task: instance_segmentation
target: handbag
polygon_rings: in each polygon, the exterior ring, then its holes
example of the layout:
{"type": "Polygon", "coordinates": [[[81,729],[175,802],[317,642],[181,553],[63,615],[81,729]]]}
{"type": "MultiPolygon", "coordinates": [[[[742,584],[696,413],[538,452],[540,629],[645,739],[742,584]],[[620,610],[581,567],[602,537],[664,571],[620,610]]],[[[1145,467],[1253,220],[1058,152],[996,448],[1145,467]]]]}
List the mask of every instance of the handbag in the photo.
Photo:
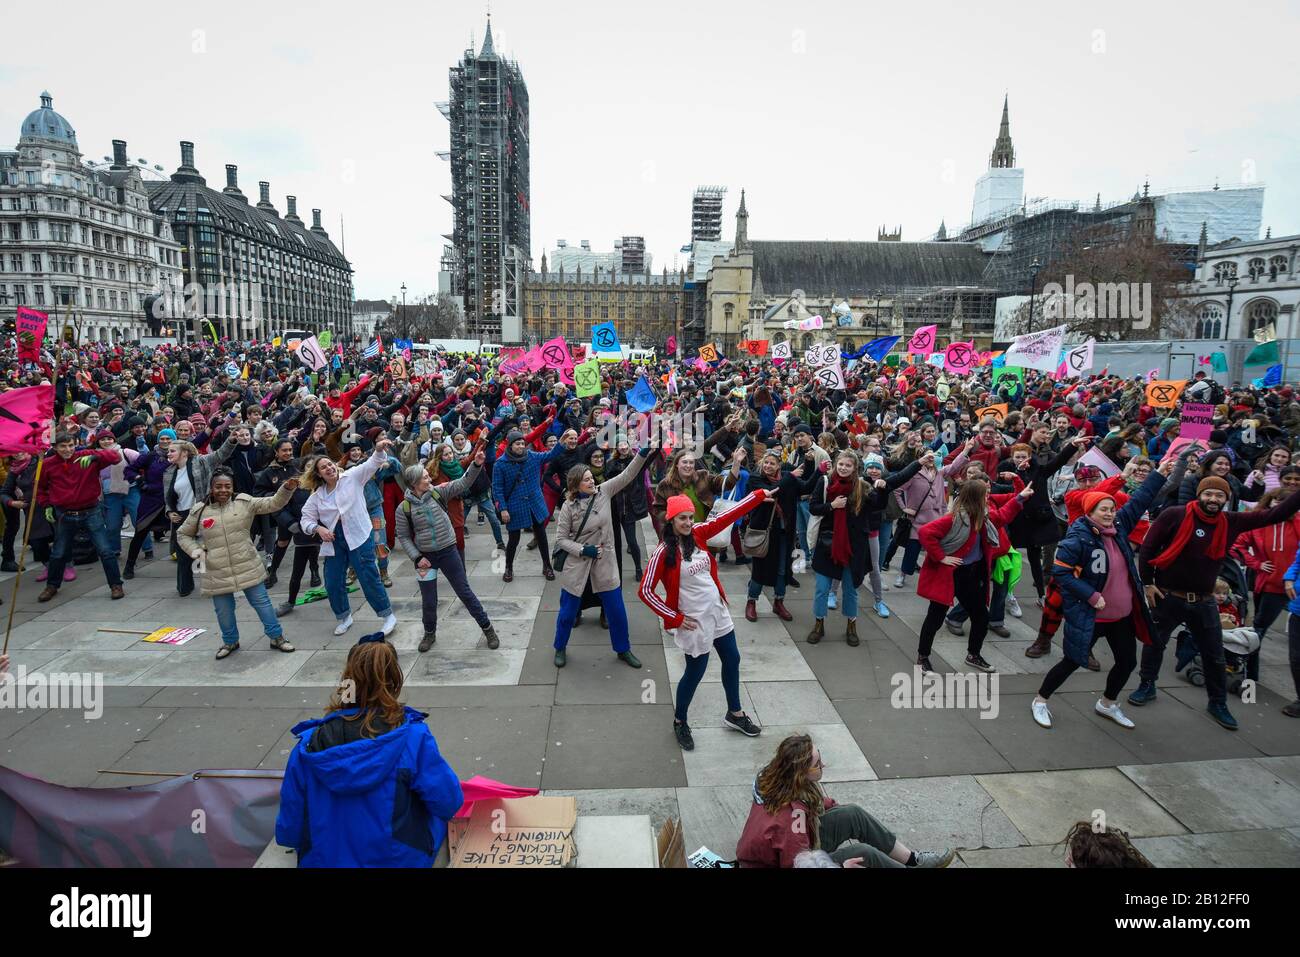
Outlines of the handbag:
{"type": "MultiPolygon", "coordinates": [[[[557,572],[562,570],[569,554],[557,544],[553,550],[552,557],[552,567],[557,572]]],[[[582,520],[574,537],[575,539],[579,538],[587,523],[595,503],[596,495],[593,494],[587,508],[582,520]]]]}
{"type": "MultiPolygon", "coordinates": [[[[715,500],[710,509],[707,520],[712,521],[737,502],[735,495],[740,485],[738,476],[732,488],[733,496],[727,499],[725,487],[726,475],[723,479],[723,489],[715,500]]],[[[707,544],[708,549],[724,550],[730,545],[731,526],[728,525],[708,539],[707,544]]]]}
{"type": "MultiPolygon", "coordinates": [[[[819,514],[809,516],[806,529],[808,546],[811,551],[815,551],[817,544],[821,522],[823,516],[819,514]]],[[[823,499],[828,495],[829,484],[829,480],[828,476],[823,476],[823,499]]]]}
{"type": "MultiPolygon", "coordinates": [[[[746,557],[757,558],[767,557],[770,541],[771,521],[764,529],[756,529],[751,525],[746,527],[741,536],[742,551],[746,557]]],[[[773,508],[779,508],[774,502],[773,508]]]]}

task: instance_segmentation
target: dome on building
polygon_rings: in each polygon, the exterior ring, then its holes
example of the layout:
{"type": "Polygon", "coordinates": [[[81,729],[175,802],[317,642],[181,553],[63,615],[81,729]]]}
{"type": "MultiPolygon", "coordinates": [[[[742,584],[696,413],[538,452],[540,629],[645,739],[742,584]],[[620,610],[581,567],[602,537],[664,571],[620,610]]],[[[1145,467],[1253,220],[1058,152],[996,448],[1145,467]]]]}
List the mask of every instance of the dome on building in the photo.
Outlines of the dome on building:
{"type": "Polygon", "coordinates": [[[20,141],[32,138],[57,141],[77,147],[75,132],[67,120],[52,108],[52,97],[47,91],[40,95],[41,106],[29,114],[23,122],[20,132],[20,141]]]}

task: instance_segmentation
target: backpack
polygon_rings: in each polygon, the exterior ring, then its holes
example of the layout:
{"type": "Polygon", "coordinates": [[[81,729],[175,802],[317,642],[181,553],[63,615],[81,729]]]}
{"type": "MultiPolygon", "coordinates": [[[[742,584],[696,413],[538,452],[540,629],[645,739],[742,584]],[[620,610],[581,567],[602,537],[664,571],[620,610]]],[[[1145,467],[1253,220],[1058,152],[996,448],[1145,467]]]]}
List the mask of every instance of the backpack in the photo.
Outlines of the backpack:
{"type": "Polygon", "coordinates": [[[1068,523],[1068,510],[1065,503],[1065,494],[1078,487],[1074,476],[1073,469],[1063,469],[1048,477],[1047,484],[1047,490],[1052,512],[1059,521],[1068,523]]]}

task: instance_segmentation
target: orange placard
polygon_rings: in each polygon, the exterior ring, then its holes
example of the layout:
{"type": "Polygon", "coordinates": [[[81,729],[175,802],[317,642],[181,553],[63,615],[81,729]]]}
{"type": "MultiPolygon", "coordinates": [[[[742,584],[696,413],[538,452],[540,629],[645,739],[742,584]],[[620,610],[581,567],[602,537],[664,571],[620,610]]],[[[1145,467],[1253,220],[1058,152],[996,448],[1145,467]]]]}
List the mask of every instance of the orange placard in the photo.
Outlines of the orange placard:
{"type": "Polygon", "coordinates": [[[1000,421],[1004,420],[1009,411],[1009,406],[1006,402],[976,409],[976,420],[980,421],[987,416],[991,416],[1000,421]]]}
{"type": "Polygon", "coordinates": [[[1147,385],[1146,392],[1146,403],[1154,408],[1174,408],[1188,380],[1154,380],[1147,385]]]}
{"type": "Polygon", "coordinates": [[[710,342],[701,346],[699,350],[699,358],[705,362],[710,363],[714,362],[718,360],[718,354],[715,345],[710,342]]]}

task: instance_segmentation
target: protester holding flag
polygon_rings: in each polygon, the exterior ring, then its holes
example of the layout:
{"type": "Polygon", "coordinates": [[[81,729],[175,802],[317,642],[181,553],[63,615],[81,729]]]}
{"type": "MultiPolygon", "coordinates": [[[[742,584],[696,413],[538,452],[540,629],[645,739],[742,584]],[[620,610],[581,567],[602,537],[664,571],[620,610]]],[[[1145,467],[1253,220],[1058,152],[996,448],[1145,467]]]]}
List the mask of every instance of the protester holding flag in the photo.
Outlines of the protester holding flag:
{"type": "MultiPolygon", "coordinates": [[[[26,452],[16,452],[9,457],[6,477],[0,489],[0,503],[5,508],[6,520],[3,536],[5,563],[4,571],[18,571],[14,548],[20,528],[19,516],[23,516],[23,523],[30,522],[32,527],[26,536],[36,561],[42,565],[42,569],[35,577],[35,581],[45,581],[48,573],[48,565],[54,532],[53,526],[47,521],[44,510],[31,508],[34,481],[38,462],[34,456],[26,452]]],[[[65,580],[70,580],[65,573],[65,580]]]]}

